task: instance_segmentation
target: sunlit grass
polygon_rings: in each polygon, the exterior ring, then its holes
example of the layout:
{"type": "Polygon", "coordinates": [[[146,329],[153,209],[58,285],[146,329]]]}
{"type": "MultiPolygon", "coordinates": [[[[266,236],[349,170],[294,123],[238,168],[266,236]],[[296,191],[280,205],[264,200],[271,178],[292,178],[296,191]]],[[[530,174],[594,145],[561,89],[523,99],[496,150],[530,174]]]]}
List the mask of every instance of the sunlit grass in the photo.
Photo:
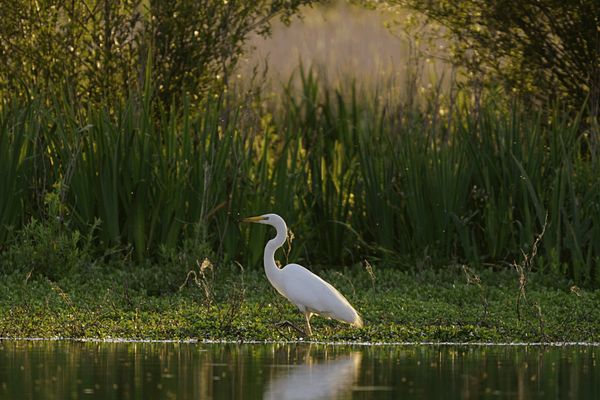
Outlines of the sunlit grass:
{"type": "MultiPolygon", "coordinates": [[[[289,320],[301,326],[303,316],[296,308],[271,288],[262,271],[243,271],[234,265],[218,266],[213,279],[209,280],[212,301],[208,302],[204,288],[186,280],[186,273],[175,265],[162,263],[151,268],[100,266],[56,280],[28,276],[23,273],[7,274],[0,284],[0,308],[5,312],[0,322],[0,337],[34,337],[164,339],[198,339],[246,341],[251,340],[299,340],[302,336],[296,331],[277,327],[278,322],[289,320]]],[[[427,271],[409,274],[394,269],[380,269],[376,264],[374,285],[361,268],[346,269],[343,275],[332,271],[323,271],[322,275],[344,293],[360,312],[366,323],[364,328],[357,329],[336,321],[313,317],[313,340],[333,342],[342,341],[371,342],[595,342],[600,341],[598,296],[587,290],[569,291],[567,280],[545,278],[541,274],[532,275],[527,294],[529,302],[523,304],[519,314],[514,300],[518,292],[515,274],[488,270],[480,272],[477,285],[467,279],[458,266],[451,266],[440,272],[427,271]]]]}

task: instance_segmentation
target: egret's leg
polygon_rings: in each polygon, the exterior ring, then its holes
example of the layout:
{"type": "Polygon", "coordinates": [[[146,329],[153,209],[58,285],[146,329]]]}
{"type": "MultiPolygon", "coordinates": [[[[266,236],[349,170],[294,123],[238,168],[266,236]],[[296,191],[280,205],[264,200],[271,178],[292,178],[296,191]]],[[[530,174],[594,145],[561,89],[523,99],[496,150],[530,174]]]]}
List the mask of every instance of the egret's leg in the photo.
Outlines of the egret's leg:
{"type": "Polygon", "coordinates": [[[312,315],[313,314],[309,312],[305,312],[305,317],[306,321],[307,329],[308,336],[312,336],[312,332],[310,324],[310,319],[312,315]]]}

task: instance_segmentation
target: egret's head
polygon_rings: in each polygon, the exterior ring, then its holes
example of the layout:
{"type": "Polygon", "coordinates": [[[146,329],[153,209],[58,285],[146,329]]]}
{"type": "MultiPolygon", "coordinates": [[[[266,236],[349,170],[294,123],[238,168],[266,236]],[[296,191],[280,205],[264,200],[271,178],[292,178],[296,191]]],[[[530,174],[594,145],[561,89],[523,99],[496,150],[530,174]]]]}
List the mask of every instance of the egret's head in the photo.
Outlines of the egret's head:
{"type": "Polygon", "coordinates": [[[239,221],[244,222],[258,223],[270,225],[276,227],[281,226],[285,227],[285,223],[283,219],[279,215],[270,213],[271,214],[266,214],[258,216],[244,218],[239,221]]]}

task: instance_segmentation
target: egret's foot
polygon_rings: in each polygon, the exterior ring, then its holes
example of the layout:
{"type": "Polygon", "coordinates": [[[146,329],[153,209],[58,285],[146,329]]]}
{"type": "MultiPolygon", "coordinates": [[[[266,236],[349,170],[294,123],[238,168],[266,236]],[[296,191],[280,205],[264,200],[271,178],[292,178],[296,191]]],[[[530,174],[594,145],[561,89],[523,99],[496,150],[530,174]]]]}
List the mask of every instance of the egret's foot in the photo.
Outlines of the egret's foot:
{"type": "Polygon", "coordinates": [[[302,336],[305,337],[311,336],[306,334],[306,332],[299,328],[291,322],[287,320],[285,320],[274,324],[278,328],[287,327],[285,326],[292,328],[302,336]]]}

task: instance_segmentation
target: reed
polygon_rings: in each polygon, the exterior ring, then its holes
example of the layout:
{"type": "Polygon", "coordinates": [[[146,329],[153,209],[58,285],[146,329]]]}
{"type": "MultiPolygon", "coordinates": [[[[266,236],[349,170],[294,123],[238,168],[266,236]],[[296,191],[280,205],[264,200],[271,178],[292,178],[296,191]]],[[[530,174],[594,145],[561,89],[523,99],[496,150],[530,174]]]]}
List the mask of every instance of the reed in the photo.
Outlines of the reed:
{"type": "Polygon", "coordinates": [[[43,219],[42,195],[47,191],[58,190],[70,228],[85,232],[95,228],[96,246],[132,245],[138,258],[154,257],[161,247],[174,248],[184,239],[208,246],[224,258],[241,260],[244,265],[259,266],[268,231],[262,227],[239,227],[237,217],[272,211],[284,215],[296,237],[289,257],[314,264],[341,265],[356,263],[367,257],[400,268],[421,259],[436,265],[458,262],[511,267],[531,245],[545,225],[547,229],[538,248],[537,269],[570,277],[578,284],[599,285],[600,228],[594,221],[600,220],[599,163],[590,135],[586,135],[579,119],[562,112],[558,106],[536,111],[516,101],[505,101],[491,91],[474,102],[465,91],[453,97],[453,104],[440,95],[406,105],[353,83],[329,88],[313,71],[300,69],[296,81],[291,81],[275,103],[264,106],[250,99],[235,100],[226,94],[210,97],[200,106],[192,106],[184,98],[181,107],[161,107],[150,90],[109,107],[81,108],[67,98],[28,102],[5,100],[0,111],[0,224],[0,243],[10,239],[9,225],[18,230],[33,216],[43,219]]]}
{"type": "Polygon", "coordinates": [[[11,99],[7,99],[2,105],[0,111],[0,248],[11,237],[11,228],[18,228],[27,222],[28,217],[37,211],[39,204],[36,200],[35,193],[40,191],[40,185],[44,184],[45,176],[38,171],[46,169],[40,165],[45,159],[39,156],[42,145],[40,140],[42,127],[39,120],[39,108],[35,101],[26,106],[21,106],[11,99]]]}

